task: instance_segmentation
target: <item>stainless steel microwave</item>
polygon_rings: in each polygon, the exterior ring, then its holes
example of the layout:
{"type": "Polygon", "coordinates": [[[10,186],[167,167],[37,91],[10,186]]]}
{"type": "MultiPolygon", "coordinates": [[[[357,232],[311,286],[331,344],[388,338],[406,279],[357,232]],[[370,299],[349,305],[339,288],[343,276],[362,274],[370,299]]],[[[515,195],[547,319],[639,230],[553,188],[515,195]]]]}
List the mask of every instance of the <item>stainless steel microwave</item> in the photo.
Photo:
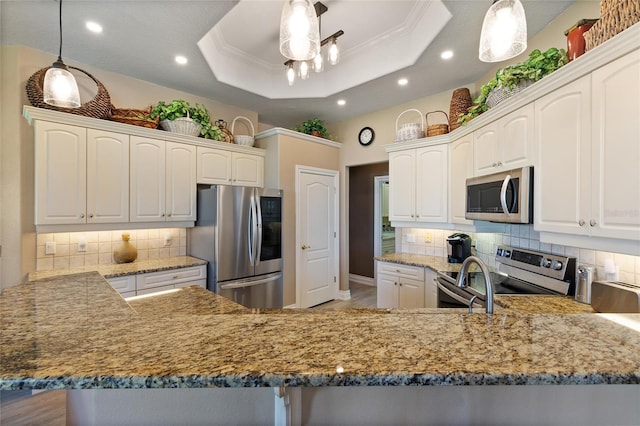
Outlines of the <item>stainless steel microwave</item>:
{"type": "Polygon", "coordinates": [[[466,210],[465,215],[466,219],[487,221],[503,223],[516,223],[527,224],[533,222],[533,167],[524,167],[494,174],[466,179],[466,210]]]}

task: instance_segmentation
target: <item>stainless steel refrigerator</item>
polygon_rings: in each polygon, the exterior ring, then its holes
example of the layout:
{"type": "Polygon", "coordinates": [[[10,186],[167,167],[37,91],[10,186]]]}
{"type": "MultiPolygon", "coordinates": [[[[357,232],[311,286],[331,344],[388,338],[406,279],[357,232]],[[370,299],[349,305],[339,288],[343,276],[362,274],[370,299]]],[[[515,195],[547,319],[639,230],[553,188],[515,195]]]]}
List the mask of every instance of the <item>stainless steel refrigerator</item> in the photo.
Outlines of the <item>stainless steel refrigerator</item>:
{"type": "Polygon", "coordinates": [[[283,304],[282,253],[282,199],[280,190],[219,185],[198,189],[196,226],[190,230],[190,255],[203,259],[208,260],[207,288],[249,308],[281,308],[283,304]]]}

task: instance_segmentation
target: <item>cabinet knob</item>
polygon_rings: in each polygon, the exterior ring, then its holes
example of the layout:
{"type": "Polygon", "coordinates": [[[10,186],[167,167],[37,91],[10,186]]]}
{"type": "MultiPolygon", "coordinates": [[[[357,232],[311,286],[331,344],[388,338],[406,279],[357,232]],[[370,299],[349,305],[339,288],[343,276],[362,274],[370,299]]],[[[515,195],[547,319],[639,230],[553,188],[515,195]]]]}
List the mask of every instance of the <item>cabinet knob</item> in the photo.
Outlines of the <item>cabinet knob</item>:
{"type": "Polygon", "coordinates": [[[402,283],[399,283],[399,286],[402,286],[402,283]]]}
{"type": "Polygon", "coordinates": [[[85,214],[83,213],[81,213],[80,218],[85,218],[85,214]]]}
{"type": "Polygon", "coordinates": [[[493,164],[492,162],[492,167],[496,167],[497,165],[498,164],[494,162],[493,164]]]}
{"type": "Polygon", "coordinates": [[[399,284],[396,282],[394,282],[394,286],[397,286],[399,284]]]}
{"type": "Polygon", "coordinates": [[[578,223],[580,227],[584,226],[585,222],[583,219],[580,219],[578,223]]]}
{"type": "Polygon", "coordinates": [[[500,166],[502,166],[502,162],[500,161],[498,161],[497,165],[500,166]]]}
{"type": "Polygon", "coordinates": [[[411,218],[414,218],[414,214],[411,214],[411,218]]]}
{"type": "Polygon", "coordinates": [[[172,216],[170,212],[167,216],[170,217],[172,216]]]}
{"type": "Polygon", "coordinates": [[[162,212],[161,217],[165,217],[165,214],[163,213],[162,212]]]}
{"type": "Polygon", "coordinates": [[[591,219],[590,222],[590,226],[593,227],[598,223],[593,219],[591,219]]]}
{"type": "Polygon", "coordinates": [[[94,216],[95,215],[91,213],[90,215],[89,213],[89,218],[93,218],[94,216]]]}

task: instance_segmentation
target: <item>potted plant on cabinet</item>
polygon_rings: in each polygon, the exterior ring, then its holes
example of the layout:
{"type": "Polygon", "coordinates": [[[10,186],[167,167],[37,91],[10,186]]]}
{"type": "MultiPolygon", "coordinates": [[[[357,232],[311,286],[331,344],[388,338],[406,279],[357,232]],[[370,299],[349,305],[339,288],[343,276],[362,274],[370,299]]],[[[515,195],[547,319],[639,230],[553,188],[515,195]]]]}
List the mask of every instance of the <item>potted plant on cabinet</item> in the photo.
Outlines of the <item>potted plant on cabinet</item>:
{"type": "Polygon", "coordinates": [[[458,122],[464,124],[516,93],[568,63],[568,57],[565,49],[551,48],[542,53],[538,48],[531,52],[528,59],[521,63],[499,69],[494,78],[481,87],[479,96],[474,100],[474,104],[469,108],[466,114],[461,114],[458,118],[458,122]]]}
{"type": "Polygon", "coordinates": [[[328,130],[324,121],[318,118],[315,118],[305,121],[300,125],[296,126],[293,130],[303,133],[315,136],[325,138],[329,137],[328,130]]]}
{"type": "Polygon", "coordinates": [[[193,136],[198,136],[219,141],[225,139],[219,127],[212,123],[208,111],[204,106],[197,104],[193,108],[186,100],[174,100],[167,104],[163,101],[159,101],[152,109],[148,116],[152,119],[159,118],[161,127],[165,130],[193,136]]]}

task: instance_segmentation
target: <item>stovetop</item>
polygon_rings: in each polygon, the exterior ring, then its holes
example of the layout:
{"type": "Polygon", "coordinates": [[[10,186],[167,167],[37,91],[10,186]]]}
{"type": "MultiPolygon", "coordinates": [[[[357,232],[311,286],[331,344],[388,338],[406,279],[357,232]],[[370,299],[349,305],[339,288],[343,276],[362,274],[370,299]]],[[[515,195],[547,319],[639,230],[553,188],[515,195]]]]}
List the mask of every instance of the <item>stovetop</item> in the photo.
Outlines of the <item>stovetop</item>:
{"type": "MultiPolygon", "coordinates": [[[[491,271],[490,278],[495,294],[528,295],[546,295],[557,294],[552,291],[528,282],[512,277],[491,271]]],[[[484,300],[486,293],[485,281],[482,272],[469,272],[467,276],[466,285],[465,289],[484,300]]],[[[458,272],[444,271],[438,271],[438,275],[455,287],[457,280],[458,272]]]]}

